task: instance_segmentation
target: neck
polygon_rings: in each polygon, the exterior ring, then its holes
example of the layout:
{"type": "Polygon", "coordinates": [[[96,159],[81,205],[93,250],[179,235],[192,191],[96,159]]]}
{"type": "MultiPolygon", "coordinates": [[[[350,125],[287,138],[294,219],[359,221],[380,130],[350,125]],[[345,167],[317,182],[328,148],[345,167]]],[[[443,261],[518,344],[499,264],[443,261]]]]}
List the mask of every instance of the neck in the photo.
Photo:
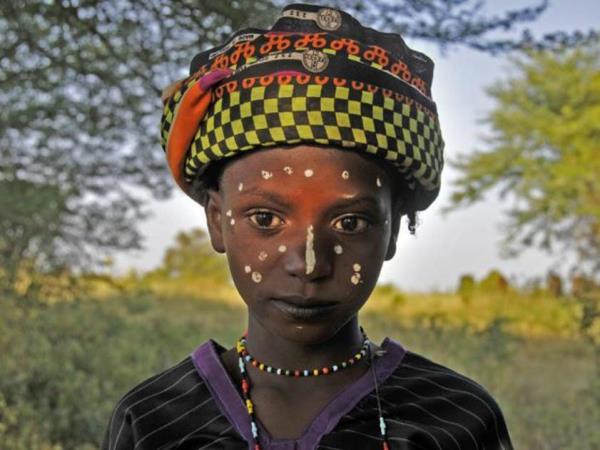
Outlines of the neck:
{"type": "Polygon", "coordinates": [[[363,343],[363,337],[360,331],[356,315],[332,336],[323,340],[314,341],[310,339],[310,325],[297,330],[296,337],[281,336],[272,332],[264,327],[254,318],[250,316],[248,325],[247,346],[249,353],[258,360],[276,367],[292,369],[318,368],[330,366],[344,360],[360,349],[363,343]]]}

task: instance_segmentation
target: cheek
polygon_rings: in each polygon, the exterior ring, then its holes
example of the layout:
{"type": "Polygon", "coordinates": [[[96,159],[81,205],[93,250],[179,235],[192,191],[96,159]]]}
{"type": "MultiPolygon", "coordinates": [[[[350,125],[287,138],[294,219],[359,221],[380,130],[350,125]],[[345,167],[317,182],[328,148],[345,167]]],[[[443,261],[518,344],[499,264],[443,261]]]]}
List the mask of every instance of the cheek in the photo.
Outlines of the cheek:
{"type": "Polygon", "coordinates": [[[355,295],[361,292],[366,291],[370,292],[376,284],[380,272],[387,247],[380,239],[373,241],[368,239],[362,242],[340,242],[334,245],[333,250],[335,266],[336,266],[336,284],[349,294],[355,295]]]}

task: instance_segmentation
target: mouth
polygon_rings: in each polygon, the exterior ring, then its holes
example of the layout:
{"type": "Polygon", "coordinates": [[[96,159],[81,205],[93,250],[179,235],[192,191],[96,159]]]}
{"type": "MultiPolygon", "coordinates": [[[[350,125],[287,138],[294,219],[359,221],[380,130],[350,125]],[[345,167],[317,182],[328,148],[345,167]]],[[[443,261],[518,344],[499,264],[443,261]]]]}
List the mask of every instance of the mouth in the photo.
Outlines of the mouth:
{"type": "Polygon", "coordinates": [[[337,303],[333,302],[321,301],[299,297],[287,297],[283,298],[273,298],[272,302],[274,306],[284,313],[296,319],[310,319],[325,315],[331,312],[335,307],[337,303]]]}

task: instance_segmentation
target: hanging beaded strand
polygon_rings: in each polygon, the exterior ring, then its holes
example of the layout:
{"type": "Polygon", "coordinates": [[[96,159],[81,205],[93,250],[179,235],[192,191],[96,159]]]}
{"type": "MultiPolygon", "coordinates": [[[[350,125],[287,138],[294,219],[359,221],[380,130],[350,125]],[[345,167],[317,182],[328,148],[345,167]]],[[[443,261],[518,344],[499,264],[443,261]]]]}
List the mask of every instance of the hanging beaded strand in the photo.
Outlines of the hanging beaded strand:
{"type": "Polygon", "coordinates": [[[389,445],[387,438],[387,429],[386,424],[384,420],[382,411],[377,378],[374,366],[374,359],[371,348],[369,348],[370,367],[373,377],[376,395],[377,403],[379,418],[379,424],[382,441],[382,446],[383,450],[390,450],[389,445]]]}
{"type": "Polygon", "coordinates": [[[250,397],[250,381],[245,367],[244,360],[241,355],[240,346],[241,348],[240,341],[238,341],[237,346],[239,367],[242,379],[242,391],[245,405],[250,418],[251,430],[254,443],[254,450],[261,450],[258,435],[258,429],[255,418],[254,407],[250,397]]]}
{"type": "Polygon", "coordinates": [[[247,332],[237,341],[236,348],[238,355],[238,362],[242,380],[242,391],[245,404],[249,415],[251,428],[254,444],[253,450],[261,450],[257,423],[253,403],[250,396],[250,381],[248,373],[246,369],[246,362],[262,371],[276,375],[282,376],[305,377],[310,376],[329,375],[352,366],[366,356],[368,351],[375,384],[379,415],[379,424],[383,445],[383,450],[390,450],[387,440],[386,425],[383,419],[376,376],[373,367],[373,358],[370,347],[370,342],[362,327],[360,329],[363,336],[363,344],[360,351],[338,365],[337,364],[319,369],[305,369],[301,370],[297,369],[292,370],[290,369],[276,368],[267,364],[262,363],[255,359],[248,351],[246,345],[247,332]]]}

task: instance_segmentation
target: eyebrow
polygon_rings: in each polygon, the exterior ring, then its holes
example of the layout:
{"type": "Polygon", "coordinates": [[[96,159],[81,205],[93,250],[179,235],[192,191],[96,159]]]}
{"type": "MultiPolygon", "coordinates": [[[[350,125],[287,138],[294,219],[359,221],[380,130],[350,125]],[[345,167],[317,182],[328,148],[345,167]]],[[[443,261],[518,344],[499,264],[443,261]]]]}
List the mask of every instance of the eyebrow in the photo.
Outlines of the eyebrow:
{"type": "MultiPolygon", "coordinates": [[[[362,196],[357,198],[342,199],[336,202],[330,209],[344,208],[362,205],[369,205],[379,210],[380,202],[374,196],[362,196]]],[[[286,201],[274,192],[260,190],[259,188],[251,188],[244,191],[244,194],[249,194],[262,197],[285,209],[289,209],[292,207],[292,203],[286,201]]]]}

